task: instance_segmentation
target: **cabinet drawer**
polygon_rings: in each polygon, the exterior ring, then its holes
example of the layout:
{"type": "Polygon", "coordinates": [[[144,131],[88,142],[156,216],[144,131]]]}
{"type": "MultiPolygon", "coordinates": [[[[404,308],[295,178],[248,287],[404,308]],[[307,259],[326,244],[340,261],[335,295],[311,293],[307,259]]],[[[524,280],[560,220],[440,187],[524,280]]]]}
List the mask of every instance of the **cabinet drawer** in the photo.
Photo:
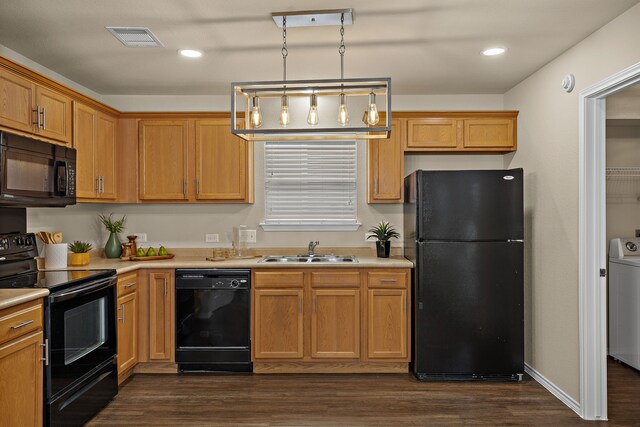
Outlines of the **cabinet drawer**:
{"type": "Polygon", "coordinates": [[[405,288],[407,284],[407,276],[406,272],[398,271],[400,272],[392,272],[387,271],[383,272],[368,272],[368,286],[371,288],[405,288]]]}
{"type": "Polygon", "coordinates": [[[303,272],[283,272],[279,271],[277,272],[256,272],[254,276],[254,288],[302,288],[304,283],[303,272]]]}
{"type": "Polygon", "coordinates": [[[137,273],[131,273],[127,274],[124,274],[118,277],[117,284],[117,293],[118,297],[122,296],[135,291],[138,287],[137,273]]]}
{"type": "Polygon", "coordinates": [[[464,121],[464,147],[476,149],[480,148],[485,149],[500,149],[502,148],[507,149],[514,148],[515,143],[514,138],[514,120],[508,119],[495,119],[491,120],[483,119],[468,119],[464,121]]]}
{"type": "Polygon", "coordinates": [[[457,120],[452,118],[426,118],[422,119],[411,119],[407,120],[407,133],[406,150],[419,149],[437,148],[441,149],[446,148],[455,149],[457,146],[457,120]]]}
{"type": "Polygon", "coordinates": [[[333,288],[340,287],[360,287],[360,273],[356,271],[347,272],[343,271],[334,271],[330,272],[311,272],[311,286],[315,288],[322,287],[329,287],[333,288]]]}
{"type": "Polygon", "coordinates": [[[2,343],[20,336],[32,331],[42,329],[43,319],[42,303],[38,300],[23,304],[0,311],[0,343],[2,343]]]}

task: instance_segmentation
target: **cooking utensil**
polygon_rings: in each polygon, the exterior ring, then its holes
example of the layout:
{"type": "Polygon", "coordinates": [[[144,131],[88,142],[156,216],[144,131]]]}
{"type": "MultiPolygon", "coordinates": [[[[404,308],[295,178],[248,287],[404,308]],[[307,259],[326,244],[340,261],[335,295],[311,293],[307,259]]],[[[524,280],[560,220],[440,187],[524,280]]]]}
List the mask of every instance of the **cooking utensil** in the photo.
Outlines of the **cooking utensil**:
{"type": "Polygon", "coordinates": [[[63,235],[61,232],[54,232],[52,236],[53,241],[55,244],[59,244],[62,243],[63,235]]]}

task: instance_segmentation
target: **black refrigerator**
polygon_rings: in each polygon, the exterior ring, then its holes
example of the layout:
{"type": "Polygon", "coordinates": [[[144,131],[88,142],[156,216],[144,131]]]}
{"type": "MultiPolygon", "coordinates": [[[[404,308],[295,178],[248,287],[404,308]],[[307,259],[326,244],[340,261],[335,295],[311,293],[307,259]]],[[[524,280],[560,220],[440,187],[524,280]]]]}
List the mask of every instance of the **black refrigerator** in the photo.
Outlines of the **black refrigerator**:
{"type": "Polygon", "coordinates": [[[520,380],[524,371],[523,250],[523,169],[506,170],[416,171],[405,178],[404,231],[404,253],[414,264],[412,283],[412,371],[420,380],[520,380]]]}

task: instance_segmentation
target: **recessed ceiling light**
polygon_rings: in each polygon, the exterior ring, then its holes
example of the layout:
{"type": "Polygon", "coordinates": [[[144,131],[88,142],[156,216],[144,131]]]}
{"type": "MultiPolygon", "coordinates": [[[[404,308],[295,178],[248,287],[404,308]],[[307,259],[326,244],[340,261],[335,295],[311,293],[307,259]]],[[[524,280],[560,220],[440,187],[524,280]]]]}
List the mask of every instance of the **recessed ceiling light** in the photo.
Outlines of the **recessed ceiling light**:
{"type": "Polygon", "coordinates": [[[202,52],[197,50],[189,49],[180,49],[178,52],[183,56],[191,58],[197,58],[202,56],[202,52]]]}
{"type": "Polygon", "coordinates": [[[482,51],[482,54],[486,56],[494,56],[502,54],[506,51],[506,49],[501,47],[492,47],[494,48],[489,48],[482,51]]]}

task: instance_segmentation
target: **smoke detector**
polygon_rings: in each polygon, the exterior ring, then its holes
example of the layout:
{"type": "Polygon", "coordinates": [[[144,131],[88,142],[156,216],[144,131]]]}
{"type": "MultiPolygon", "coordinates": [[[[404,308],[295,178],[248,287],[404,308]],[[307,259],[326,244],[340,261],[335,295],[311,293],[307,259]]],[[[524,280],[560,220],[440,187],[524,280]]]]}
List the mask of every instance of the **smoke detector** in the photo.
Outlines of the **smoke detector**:
{"type": "Polygon", "coordinates": [[[149,28],[143,27],[119,27],[107,26],[106,29],[110,32],[124,45],[128,47],[164,47],[163,43],[153,34],[149,28]]]}

